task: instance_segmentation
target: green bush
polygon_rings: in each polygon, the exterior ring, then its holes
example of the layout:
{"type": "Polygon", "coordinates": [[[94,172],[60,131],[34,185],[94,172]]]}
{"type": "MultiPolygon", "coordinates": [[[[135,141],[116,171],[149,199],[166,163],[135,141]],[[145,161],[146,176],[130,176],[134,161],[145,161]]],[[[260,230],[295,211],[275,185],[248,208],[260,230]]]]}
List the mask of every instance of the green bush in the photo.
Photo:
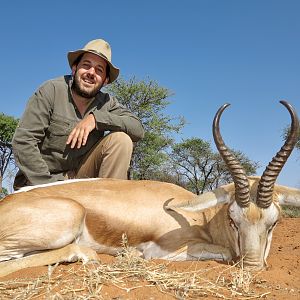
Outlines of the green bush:
{"type": "Polygon", "coordinates": [[[288,206],[282,206],[282,213],[283,217],[287,217],[296,218],[300,217],[300,207],[288,206]]]}

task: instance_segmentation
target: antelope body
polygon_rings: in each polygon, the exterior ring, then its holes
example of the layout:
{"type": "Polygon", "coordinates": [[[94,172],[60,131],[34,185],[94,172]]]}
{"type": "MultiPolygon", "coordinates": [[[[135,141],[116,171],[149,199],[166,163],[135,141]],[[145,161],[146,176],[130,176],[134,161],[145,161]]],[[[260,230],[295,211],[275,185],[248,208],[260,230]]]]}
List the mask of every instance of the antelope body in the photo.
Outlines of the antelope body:
{"type": "Polygon", "coordinates": [[[213,125],[214,138],[218,149],[231,173],[234,182],[199,196],[173,184],[151,181],[131,181],[108,179],[93,179],[71,180],[56,184],[40,186],[9,195],[0,202],[0,277],[25,267],[45,265],[61,262],[70,262],[80,259],[84,261],[97,259],[97,253],[105,253],[114,255],[120,250],[122,235],[126,234],[130,245],[135,247],[138,253],[147,259],[158,258],[173,260],[208,260],[230,261],[243,258],[244,266],[260,269],[265,266],[271,243],[273,230],[280,217],[280,204],[300,206],[300,190],[274,184],[275,180],[296,143],[296,138],[299,128],[299,122],[295,112],[289,104],[282,101],[289,111],[292,119],[291,131],[284,145],[272,160],[262,177],[247,177],[243,169],[224,143],[219,131],[219,119],[227,104],[220,108],[215,117],[213,125]]]}

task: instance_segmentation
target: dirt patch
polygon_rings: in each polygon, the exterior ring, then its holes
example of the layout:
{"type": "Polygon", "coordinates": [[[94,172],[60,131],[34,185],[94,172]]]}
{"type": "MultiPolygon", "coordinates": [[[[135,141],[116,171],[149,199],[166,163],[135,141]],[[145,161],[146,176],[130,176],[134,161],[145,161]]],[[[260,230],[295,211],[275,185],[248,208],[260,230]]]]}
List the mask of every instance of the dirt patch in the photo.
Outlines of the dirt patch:
{"type": "Polygon", "coordinates": [[[80,263],[58,266],[50,268],[46,267],[30,268],[11,274],[0,281],[0,299],[113,299],[117,300],[130,299],[181,299],[196,298],[215,299],[219,298],[228,299],[253,299],[257,298],[276,299],[300,299],[300,218],[283,218],[275,230],[270,254],[268,261],[269,266],[268,270],[252,274],[238,268],[211,261],[207,262],[169,262],[158,260],[149,262],[131,257],[115,258],[105,255],[99,255],[102,264],[96,265],[84,266],[80,263]]]}

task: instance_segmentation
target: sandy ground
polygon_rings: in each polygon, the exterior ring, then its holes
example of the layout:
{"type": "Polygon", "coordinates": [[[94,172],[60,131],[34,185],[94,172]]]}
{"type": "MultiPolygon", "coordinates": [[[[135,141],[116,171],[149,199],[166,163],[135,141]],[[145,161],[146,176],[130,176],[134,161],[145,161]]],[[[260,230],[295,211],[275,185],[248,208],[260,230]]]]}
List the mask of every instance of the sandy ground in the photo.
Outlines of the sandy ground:
{"type": "MultiPolygon", "coordinates": [[[[286,218],[281,220],[274,232],[273,241],[268,262],[269,266],[268,270],[263,271],[254,275],[250,288],[252,296],[230,295],[226,294],[227,299],[253,299],[257,298],[272,299],[300,299],[300,218],[286,218]]],[[[164,293],[156,286],[148,286],[150,282],[140,281],[142,282],[128,283],[128,287],[133,286],[138,287],[131,290],[122,285],[118,286],[109,284],[101,286],[101,294],[102,299],[110,299],[120,300],[127,299],[180,299],[189,298],[190,295],[164,293]]],[[[218,262],[172,262],[167,267],[169,271],[183,272],[193,269],[208,269],[207,278],[213,280],[220,277],[220,268],[229,268],[219,263],[218,262]]],[[[37,268],[29,268],[9,275],[0,280],[0,299],[15,299],[12,294],[11,297],[3,292],[3,283],[14,279],[20,282],[29,278],[36,278],[48,273],[47,267],[41,267],[37,268]]],[[[25,294],[17,299],[74,299],[76,297],[71,295],[61,296],[61,294],[50,294],[45,291],[35,296],[27,298],[25,294]]],[[[67,272],[72,268],[81,266],[77,262],[76,264],[64,265],[58,267],[51,276],[55,276],[61,272],[67,272]]],[[[102,263],[109,264],[114,262],[115,258],[104,255],[99,255],[102,263]]],[[[197,296],[196,299],[218,299],[218,296],[208,293],[202,297],[197,296]]],[[[83,293],[83,299],[101,299],[98,297],[93,297],[87,298],[83,293]]],[[[155,261],[154,263],[161,264],[163,261],[155,261]]]]}

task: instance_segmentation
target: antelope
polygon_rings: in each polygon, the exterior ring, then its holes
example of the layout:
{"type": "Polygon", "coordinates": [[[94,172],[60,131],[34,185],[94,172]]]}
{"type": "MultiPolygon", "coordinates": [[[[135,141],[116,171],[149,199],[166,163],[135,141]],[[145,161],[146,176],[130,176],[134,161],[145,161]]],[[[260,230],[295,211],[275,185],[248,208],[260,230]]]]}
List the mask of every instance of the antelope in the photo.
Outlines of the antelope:
{"type": "Polygon", "coordinates": [[[216,146],[231,174],[233,182],[198,196],[174,184],[152,181],[133,181],[110,179],[92,179],[70,180],[50,185],[37,186],[8,195],[0,203],[0,277],[23,268],[65,262],[98,260],[97,253],[116,255],[121,248],[122,233],[127,235],[129,245],[135,247],[137,254],[147,259],[157,258],[176,261],[187,260],[213,260],[229,262],[243,258],[244,266],[254,270],[266,268],[266,260],[270,249],[273,229],[279,220],[281,211],[280,205],[300,206],[300,190],[275,184],[277,178],[295,145],[299,128],[299,121],[293,107],[285,101],[280,101],[289,111],[291,118],[291,130],[283,146],[266,168],[261,177],[248,177],[239,162],[225,144],[220,133],[219,123],[222,113],[229,104],[225,104],[217,111],[213,123],[213,135],[216,146]]]}

